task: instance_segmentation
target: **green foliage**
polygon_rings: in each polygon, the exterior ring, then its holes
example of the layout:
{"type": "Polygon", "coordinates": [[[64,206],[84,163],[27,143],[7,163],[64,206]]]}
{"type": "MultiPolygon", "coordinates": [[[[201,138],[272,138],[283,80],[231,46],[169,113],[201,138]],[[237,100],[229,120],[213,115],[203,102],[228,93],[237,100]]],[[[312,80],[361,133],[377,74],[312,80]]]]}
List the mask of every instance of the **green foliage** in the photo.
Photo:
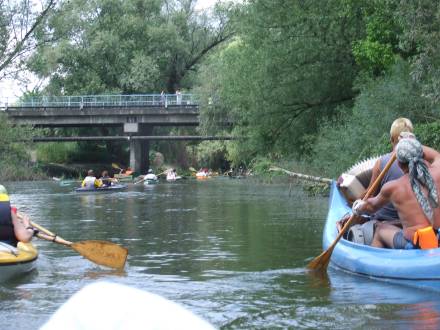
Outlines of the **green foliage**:
{"type": "Polygon", "coordinates": [[[37,157],[40,162],[47,163],[57,163],[61,164],[71,162],[73,155],[79,151],[78,144],[75,142],[59,143],[61,142],[55,142],[53,143],[49,143],[39,144],[37,147],[37,157]]]}
{"type": "Polygon", "coordinates": [[[363,71],[370,75],[377,76],[385,72],[395,61],[396,55],[399,53],[398,48],[398,36],[400,28],[393,15],[398,3],[396,0],[375,0],[365,3],[361,10],[364,17],[365,25],[365,38],[353,42],[353,54],[356,61],[363,71]]]}
{"type": "Polygon", "coordinates": [[[29,162],[30,157],[28,151],[33,146],[32,137],[36,132],[31,127],[25,126],[14,126],[7,120],[6,115],[0,113],[0,165],[1,170],[0,175],[0,180],[28,179],[39,176],[38,170],[29,162]]]}
{"type": "Polygon", "coordinates": [[[390,151],[391,146],[389,140],[389,130],[392,122],[399,117],[406,117],[415,122],[422,119],[420,115],[427,107],[427,101],[421,97],[411,78],[409,67],[405,62],[399,61],[393,68],[389,74],[382,78],[373,80],[363,87],[360,94],[357,98],[352,111],[348,109],[341,109],[341,114],[337,119],[325,122],[322,126],[310,160],[312,166],[323,169],[327,176],[336,177],[357,161],[390,151]]]}
{"type": "Polygon", "coordinates": [[[376,73],[377,74],[383,72],[387,68],[394,63],[394,56],[393,51],[391,45],[385,44],[381,44],[379,41],[363,40],[355,43],[353,47],[353,53],[355,57],[358,64],[368,72],[376,73]]]}
{"type": "Polygon", "coordinates": [[[360,22],[357,17],[346,15],[342,12],[342,5],[340,1],[269,1],[258,0],[244,4],[243,9],[235,18],[238,33],[236,38],[208,63],[202,83],[205,87],[205,100],[212,99],[212,106],[207,100],[202,114],[208,116],[204,123],[208,128],[218,118],[227,118],[234,123],[232,135],[247,138],[228,145],[228,157],[233,163],[248,162],[256,156],[267,156],[275,159],[282,156],[299,155],[305,152],[304,145],[316,131],[322,121],[333,116],[339,104],[350,103],[354,96],[353,83],[357,73],[357,68],[352,55],[352,42],[359,39],[360,22]]]}
{"type": "Polygon", "coordinates": [[[52,44],[39,47],[29,62],[30,69],[38,75],[50,79],[45,92],[57,95],[61,94],[138,93],[150,93],[165,90],[172,94],[177,88],[192,87],[188,73],[196,68],[207,52],[228,39],[230,34],[227,23],[221,11],[214,11],[211,20],[219,19],[214,27],[205,15],[194,10],[195,1],[135,0],[99,0],[93,1],[75,0],[62,2],[55,12],[48,19],[45,26],[41,28],[40,38],[47,40],[48,31],[53,39],[52,44]]]}
{"type": "Polygon", "coordinates": [[[203,141],[198,145],[196,149],[197,153],[197,161],[201,166],[216,169],[220,168],[224,168],[225,159],[226,151],[226,143],[222,141],[203,141]]]}
{"type": "Polygon", "coordinates": [[[423,144],[431,147],[437,150],[440,150],[440,121],[437,119],[436,121],[415,125],[414,130],[415,135],[423,144]]]}
{"type": "Polygon", "coordinates": [[[254,159],[253,159],[249,166],[254,174],[258,174],[260,175],[268,172],[269,168],[273,165],[273,162],[271,160],[264,157],[258,157],[254,159]]]}
{"type": "Polygon", "coordinates": [[[440,90],[438,87],[440,84],[440,26],[438,22],[440,18],[440,2],[432,0],[422,0],[420,1],[400,1],[400,4],[395,13],[396,19],[402,27],[403,32],[399,37],[401,48],[406,55],[412,66],[412,77],[421,87],[423,96],[429,99],[433,105],[440,103],[440,90]]]}

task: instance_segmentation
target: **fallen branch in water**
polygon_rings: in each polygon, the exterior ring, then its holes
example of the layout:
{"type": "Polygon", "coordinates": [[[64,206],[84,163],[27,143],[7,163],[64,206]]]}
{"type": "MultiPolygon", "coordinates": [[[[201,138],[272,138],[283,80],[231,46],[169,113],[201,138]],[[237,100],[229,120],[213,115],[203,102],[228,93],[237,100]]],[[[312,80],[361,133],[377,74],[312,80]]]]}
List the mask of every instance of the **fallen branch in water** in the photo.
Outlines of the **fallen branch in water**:
{"type": "Polygon", "coordinates": [[[290,176],[295,177],[306,180],[311,181],[326,183],[330,183],[333,181],[332,179],[314,176],[298,173],[292,172],[285,169],[278,167],[274,166],[269,168],[269,171],[280,171],[285,173],[289,175],[290,176]]]}

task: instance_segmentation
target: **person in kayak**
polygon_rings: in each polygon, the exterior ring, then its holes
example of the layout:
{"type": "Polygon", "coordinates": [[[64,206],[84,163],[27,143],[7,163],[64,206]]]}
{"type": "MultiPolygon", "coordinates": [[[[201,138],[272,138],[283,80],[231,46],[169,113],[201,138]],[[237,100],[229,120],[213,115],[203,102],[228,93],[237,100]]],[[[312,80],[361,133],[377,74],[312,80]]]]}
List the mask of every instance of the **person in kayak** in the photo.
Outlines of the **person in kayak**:
{"type": "MultiPolygon", "coordinates": [[[[390,129],[390,140],[392,148],[392,151],[382,156],[376,161],[372,170],[372,173],[369,185],[366,189],[366,192],[371,187],[391,157],[399,140],[400,135],[404,132],[413,133],[413,126],[411,121],[406,118],[399,118],[394,120],[390,129]]],[[[396,210],[392,204],[388,203],[378,210],[368,218],[362,218],[363,221],[373,220],[378,221],[389,221],[396,224],[400,223],[398,215],[396,210]]],[[[390,181],[395,180],[403,176],[403,172],[395,161],[382,179],[377,189],[373,193],[374,197],[378,193],[384,184],[390,181]]],[[[348,214],[337,223],[338,231],[340,231],[346,221],[350,218],[350,214],[348,214]]],[[[368,237],[372,237],[373,233],[371,233],[368,237]]],[[[367,227],[363,227],[372,229],[374,227],[367,227]]],[[[363,222],[360,219],[359,222],[363,222]]]]}
{"type": "MultiPolygon", "coordinates": [[[[372,175],[367,191],[373,183],[382,171],[389,160],[399,141],[399,138],[403,132],[413,133],[413,124],[408,118],[399,118],[394,120],[390,129],[390,142],[392,147],[392,151],[380,157],[375,164],[372,171],[372,175]]],[[[399,217],[395,208],[392,203],[388,203],[375,212],[371,217],[371,220],[388,221],[399,222],[399,217]]],[[[376,191],[373,192],[373,195],[377,195],[380,190],[386,183],[404,176],[402,169],[398,166],[397,161],[394,161],[391,167],[386,173],[376,191]]]]}
{"type": "MultiPolygon", "coordinates": [[[[382,171],[394,152],[397,145],[401,138],[410,137],[415,137],[413,133],[413,124],[409,119],[401,117],[394,120],[390,128],[390,140],[392,148],[392,151],[380,157],[376,162],[372,170],[372,174],[369,185],[366,190],[367,191],[382,171]]],[[[377,221],[386,221],[391,224],[400,225],[400,220],[396,210],[392,203],[388,203],[379,209],[368,217],[363,217],[356,222],[365,223],[362,227],[363,235],[366,239],[365,244],[370,245],[375,229],[377,221]]],[[[399,166],[397,161],[394,161],[391,167],[387,172],[381,181],[377,189],[373,192],[373,196],[377,195],[381,188],[388,182],[398,179],[403,176],[403,172],[399,166]]],[[[423,146],[423,158],[431,164],[439,152],[429,147],[423,146]]],[[[345,223],[350,218],[350,214],[346,214],[341,220],[337,222],[337,228],[339,232],[345,223]]]]}
{"type": "Polygon", "coordinates": [[[169,181],[175,181],[177,178],[176,169],[171,169],[171,170],[167,172],[166,180],[169,181]]]}
{"type": "Polygon", "coordinates": [[[440,223],[440,214],[438,198],[438,193],[440,185],[440,154],[437,155],[431,164],[424,162],[424,148],[416,138],[404,138],[397,144],[396,151],[398,164],[404,174],[401,178],[389,182],[384,185],[377,196],[370,198],[365,201],[359,200],[355,201],[352,208],[354,214],[373,213],[388,203],[391,202],[397,210],[403,229],[385,222],[378,224],[371,245],[375,247],[385,247],[399,249],[410,249],[419,248],[423,249],[438,248],[438,242],[436,232],[440,223]]]}
{"type": "Polygon", "coordinates": [[[37,232],[31,225],[30,221],[28,216],[22,213],[17,214],[17,209],[11,206],[9,196],[6,189],[3,185],[0,185],[0,241],[16,247],[19,241],[24,242],[30,242],[32,238],[37,232]]]}
{"type": "Polygon", "coordinates": [[[109,171],[105,170],[103,172],[102,170],[101,177],[98,179],[101,181],[102,185],[102,187],[108,187],[118,182],[118,180],[110,177],[108,172],[109,171]]]}
{"type": "Polygon", "coordinates": [[[145,181],[146,180],[157,181],[158,179],[158,177],[154,174],[152,169],[149,169],[147,175],[145,175],[143,180],[145,181]]]}
{"type": "Polygon", "coordinates": [[[95,177],[94,172],[92,169],[89,169],[87,175],[82,182],[81,186],[85,188],[87,188],[92,189],[101,187],[103,184],[102,182],[95,177]]]}

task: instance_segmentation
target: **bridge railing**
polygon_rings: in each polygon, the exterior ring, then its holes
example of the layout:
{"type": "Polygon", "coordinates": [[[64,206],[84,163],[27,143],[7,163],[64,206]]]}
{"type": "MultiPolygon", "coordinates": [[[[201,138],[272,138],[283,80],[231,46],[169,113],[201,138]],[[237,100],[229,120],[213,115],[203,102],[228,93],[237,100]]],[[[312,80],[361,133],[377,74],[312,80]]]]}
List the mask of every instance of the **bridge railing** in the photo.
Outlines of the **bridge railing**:
{"type": "Polygon", "coordinates": [[[125,107],[148,106],[162,107],[190,105],[197,105],[196,99],[193,94],[141,94],[137,95],[95,95],[73,96],[50,96],[24,97],[9,103],[7,98],[0,100],[0,109],[6,109],[10,107],[32,108],[49,107],[77,108],[81,109],[87,107],[125,107]]]}

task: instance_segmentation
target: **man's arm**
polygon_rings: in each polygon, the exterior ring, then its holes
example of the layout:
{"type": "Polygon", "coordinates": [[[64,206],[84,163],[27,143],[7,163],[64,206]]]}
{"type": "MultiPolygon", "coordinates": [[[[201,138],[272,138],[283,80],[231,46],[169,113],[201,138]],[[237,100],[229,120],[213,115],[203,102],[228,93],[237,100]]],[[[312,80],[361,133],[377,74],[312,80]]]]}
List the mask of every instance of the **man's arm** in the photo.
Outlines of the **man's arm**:
{"type": "Polygon", "coordinates": [[[440,160],[440,153],[436,150],[432,148],[425,146],[423,146],[423,155],[425,160],[431,164],[432,164],[435,162],[439,162],[440,160]]]}
{"type": "Polygon", "coordinates": [[[378,194],[374,197],[369,198],[365,201],[361,200],[357,200],[353,205],[353,213],[360,215],[366,213],[371,214],[378,210],[385,205],[390,202],[391,193],[394,185],[396,181],[390,181],[384,185],[378,194]]]}
{"type": "Polygon", "coordinates": [[[21,213],[17,214],[13,212],[11,212],[12,221],[14,229],[14,233],[18,241],[25,242],[30,242],[33,236],[34,232],[34,231],[31,226],[29,218],[27,215],[21,213]]]}
{"type": "MultiPolygon", "coordinates": [[[[372,174],[369,185],[366,190],[367,192],[372,185],[375,181],[379,175],[381,171],[380,170],[380,157],[375,163],[373,168],[372,170],[372,174]]],[[[376,190],[371,193],[374,195],[376,195],[377,194],[377,190],[379,188],[376,188],[376,190]]]]}

